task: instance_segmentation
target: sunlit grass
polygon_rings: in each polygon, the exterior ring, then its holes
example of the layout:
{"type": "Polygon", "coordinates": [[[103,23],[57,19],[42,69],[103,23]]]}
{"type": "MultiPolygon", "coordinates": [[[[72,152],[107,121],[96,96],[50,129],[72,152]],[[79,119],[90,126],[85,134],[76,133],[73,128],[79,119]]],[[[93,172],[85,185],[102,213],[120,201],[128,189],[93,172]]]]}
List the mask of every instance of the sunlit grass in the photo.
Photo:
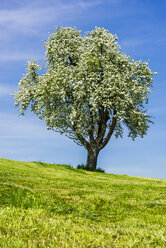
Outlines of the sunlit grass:
{"type": "Polygon", "coordinates": [[[38,162],[22,162],[0,159],[0,247],[22,248],[48,247],[70,248],[95,247],[116,247],[120,248],[133,247],[166,247],[166,180],[153,179],[124,176],[120,176],[82,170],[76,170],[69,166],[54,165],[38,162]]]}

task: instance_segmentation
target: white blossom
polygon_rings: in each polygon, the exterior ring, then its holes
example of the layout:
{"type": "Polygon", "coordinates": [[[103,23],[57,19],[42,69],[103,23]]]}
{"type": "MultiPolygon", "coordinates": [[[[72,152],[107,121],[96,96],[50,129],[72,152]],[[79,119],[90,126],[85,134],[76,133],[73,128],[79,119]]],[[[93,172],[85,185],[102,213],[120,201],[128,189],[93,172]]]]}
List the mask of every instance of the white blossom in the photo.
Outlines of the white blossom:
{"type": "Polygon", "coordinates": [[[146,133],[149,126],[150,117],[146,112],[144,106],[148,101],[148,97],[151,92],[150,87],[152,86],[154,73],[149,69],[148,62],[136,61],[122,52],[117,42],[117,36],[112,34],[107,30],[98,27],[82,36],[80,31],[75,28],[64,27],[62,28],[57,27],[57,31],[50,36],[45,44],[46,52],[46,66],[47,70],[45,74],[40,75],[36,72],[42,68],[33,61],[29,62],[27,66],[27,72],[20,81],[18,86],[19,90],[15,95],[15,105],[19,107],[19,111],[23,114],[29,105],[35,114],[45,121],[47,128],[65,134],[79,144],[84,146],[87,149],[94,144],[102,149],[108,141],[111,128],[116,137],[122,136],[124,124],[128,127],[130,137],[134,139],[138,136],[143,137],[146,133]]]}

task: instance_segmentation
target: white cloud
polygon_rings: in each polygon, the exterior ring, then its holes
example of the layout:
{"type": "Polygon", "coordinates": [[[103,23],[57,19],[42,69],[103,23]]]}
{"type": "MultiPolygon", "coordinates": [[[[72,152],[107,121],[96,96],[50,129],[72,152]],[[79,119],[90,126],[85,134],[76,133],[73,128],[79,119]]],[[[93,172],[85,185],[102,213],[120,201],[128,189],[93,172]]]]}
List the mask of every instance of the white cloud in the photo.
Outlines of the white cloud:
{"type": "Polygon", "coordinates": [[[45,1],[41,0],[31,1],[24,1],[22,2],[17,1],[17,4],[12,4],[10,8],[9,7],[5,9],[1,8],[0,11],[0,41],[3,48],[0,55],[0,61],[14,61],[25,60],[25,61],[36,58],[43,61],[44,57],[40,57],[37,53],[37,51],[33,51],[34,44],[33,46],[34,37],[38,36],[42,39],[46,35],[45,30],[52,32],[55,28],[56,24],[62,26],[74,20],[74,22],[80,18],[85,16],[85,12],[91,8],[99,5],[103,5],[108,2],[113,5],[117,3],[122,0],[109,0],[111,1],[103,0],[98,0],[90,1],[80,0],[78,1],[74,0],[66,2],[59,0],[55,1],[51,0],[45,1]],[[25,47],[21,49],[27,50],[22,52],[20,50],[19,44],[23,44],[25,39],[25,47]],[[27,44],[27,39],[29,35],[32,39],[32,44],[27,44]],[[19,52],[17,50],[19,46],[19,52]]]}
{"type": "Polygon", "coordinates": [[[34,27],[37,27],[52,20],[54,18],[58,17],[60,13],[60,10],[64,8],[61,6],[54,7],[56,6],[45,7],[41,6],[37,7],[30,3],[29,5],[16,9],[14,9],[0,10],[0,22],[1,26],[3,25],[10,29],[14,29],[18,31],[25,32],[36,33],[37,31],[38,30],[34,27]]]}
{"type": "Polygon", "coordinates": [[[92,8],[96,6],[103,5],[108,2],[109,4],[113,5],[117,4],[123,0],[96,0],[92,1],[86,0],[73,0],[66,2],[59,0],[54,1],[52,0],[45,1],[41,0],[31,1],[25,1],[25,0],[21,3],[13,4],[10,8],[0,9],[0,40],[3,40],[7,38],[11,38],[18,33],[33,35],[38,35],[43,27],[49,24],[55,23],[55,25],[62,25],[67,22],[65,21],[76,20],[76,17],[84,16],[84,11],[87,11],[87,9],[92,8]]]}
{"type": "Polygon", "coordinates": [[[1,9],[0,12],[0,40],[2,41],[11,40],[15,37],[19,42],[18,34],[21,39],[21,35],[30,35],[32,36],[40,34],[41,29],[52,21],[54,21],[56,26],[56,23],[61,19],[66,17],[61,13],[66,11],[62,5],[52,6],[37,6],[37,5],[30,2],[28,5],[22,6],[17,8],[5,9],[1,9]]]}
{"type": "MultiPolygon", "coordinates": [[[[0,24],[3,29],[1,29],[1,39],[6,38],[6,30],[14,31],[23,33],[28,33],[32,35],[38,34],[40,27],[43,28],[43,26],[53,21],[55,22],[55,25],[59,23],[63,23],[64,20],[70,20],[74,18],[76,14],[80,14],[83,8],[88,7],[92,7],[98,5],[103,2],[98,0],[96,1],[87,2],[83,1],[78,2],[76,1],[71,1],[68,3],[63,3],[62,1],[50,2],[43,4],[42,1],[31,2],[31,1],[27,4],[20,6],[16,8],[6,9],[0,9],[0,24]],[[5,34],[3,35],[4,30],[5,34]]],[[[10,33],[10,36],[15,34],[14,33],[10,33]]]]}
{"type": "Polygon", "coordinates": [[[0,61],[15,61],[24,60],[26,61],[35,58],[39,60],[43,60],[45,58],[36,53],[39,49],[34,51],[34,46],[33,41],[35,40],[33,36],[38,36],[42,37],[46,35],[45,30],[52,32],[54,30],[50,30],[50,28],[55,29],[55,26],[58,25],[63,26],[63,23],[65,23],[76,18],[76,16],[80,16],[83,12],[84,6],[89,7],[96,6],[102,2],[98,0],[96,1],[86,2],[84,1],[78,2],[74,0],[67,3],[63,3],[63,1],[52,1],[50,0],[47,2],[40,0],[41,1],[30,2],[32,1],[26,2],[24,0],[24,4],[17,5],[12,8],[4,9],[0,9],[0,38],[1,46],[3,49],[0,54],[0,61]],[[27,44],[28,35],[32,38],[31,40],[32,44],[27,44]],[[20,48],[19,44],[23,44],[25,39],[25,47],[20,48]],[[28,51],[26,50],[28,46],[28,51]]]}

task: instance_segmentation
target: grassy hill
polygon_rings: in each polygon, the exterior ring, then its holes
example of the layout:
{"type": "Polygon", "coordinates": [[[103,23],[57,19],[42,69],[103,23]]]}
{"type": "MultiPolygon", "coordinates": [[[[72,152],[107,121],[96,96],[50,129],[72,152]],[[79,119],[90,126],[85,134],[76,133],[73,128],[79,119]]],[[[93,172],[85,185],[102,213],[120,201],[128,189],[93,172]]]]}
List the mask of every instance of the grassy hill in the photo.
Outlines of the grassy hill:
{"type": "Polygon", "coordinates": [[[19,248],[54,247],[65,248],[104,247],[117,248],[137,247],[141,248],[150,247],[166,247],[166,180],[153,179],[114,175],[73,169],[69,166],[55,165],[38,162],[22,162],[3,159],[0,159],[0,248],[19,248]]]}

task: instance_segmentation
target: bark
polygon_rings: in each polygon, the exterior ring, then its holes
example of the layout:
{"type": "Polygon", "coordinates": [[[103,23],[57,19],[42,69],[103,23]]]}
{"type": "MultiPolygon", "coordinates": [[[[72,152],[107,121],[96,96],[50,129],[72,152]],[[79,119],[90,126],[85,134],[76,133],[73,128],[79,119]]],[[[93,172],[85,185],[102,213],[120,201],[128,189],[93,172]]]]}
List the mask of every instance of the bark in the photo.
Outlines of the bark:
{"type": "Polygon", "coordinates": [[[94,170],[96,169],[97,165],[97,158],[99,153],[99,149],[98,151],[97,147],[90,147],[90,149],[88,149],[88,153],[86,167],[89,167],[93,169],[94,170]]]}
{"type": "Polygon", "coordinates": [[[104,137],[106,130],[106,124],[109,118],[108,117],[108,113],[103,111],[103,115],[101,115],[101,120],[98,124],[99,129],[98,130],[98,137],[94,140],[87,145],[86,148],[88,152],[86,167],[90,167],[91,169],[95,170],[97,166],[97,161],[98,155],[101,149],[103,149],[109,141],[112,135],[116,125],[116,119],[115,114],[116,116],[116,111],[114,111],[114,116],[112,117],[112,121],[107,134],[105,138],[104,137]]]}

